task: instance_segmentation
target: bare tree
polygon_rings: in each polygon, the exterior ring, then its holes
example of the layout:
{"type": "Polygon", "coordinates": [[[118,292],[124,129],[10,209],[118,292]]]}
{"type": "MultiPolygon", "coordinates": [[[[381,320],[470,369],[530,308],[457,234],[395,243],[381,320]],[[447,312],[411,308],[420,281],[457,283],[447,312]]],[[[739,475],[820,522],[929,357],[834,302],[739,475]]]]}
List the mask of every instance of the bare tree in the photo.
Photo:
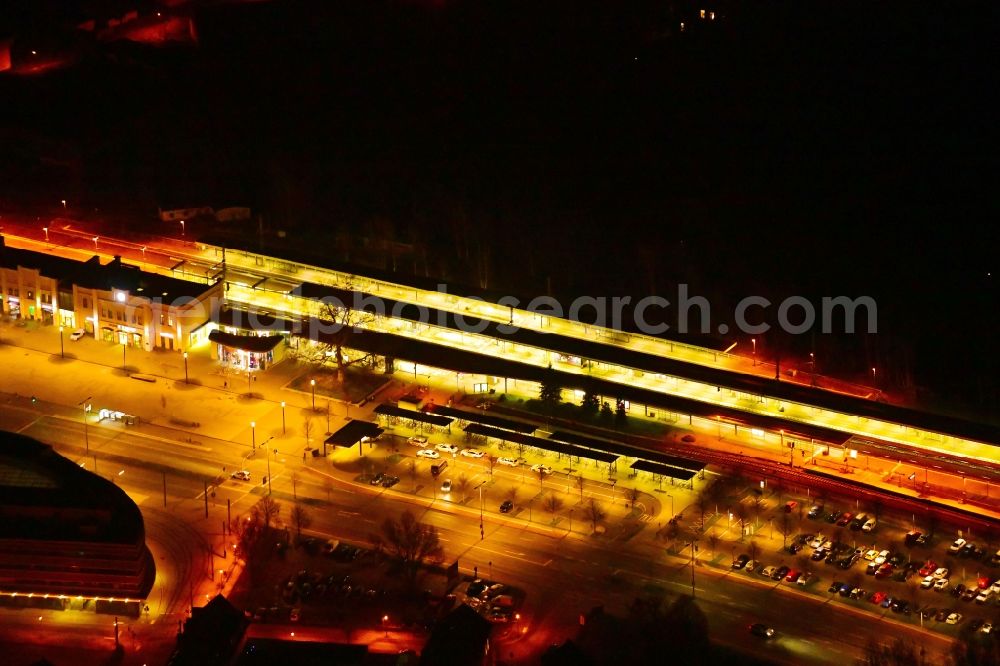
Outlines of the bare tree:
{"type": "Polygon", "coordinates": [[[537,473],[540,485],[540,490],[544,490],[543,484],[546,474],[546,472],[544,468],[540,466],[538,469],[537,473]]]}
{"type": "Polygon", "coordinates": [[[592,497],[584,507],[585,515],[592,525],[592,530],[595,531],[598,524],[606,518],[606,513],[600,503],[592,497]]]}
{"type": "Polygon", "coordinates": [[[467,493],[470,483],[469,479],[463,472],[457,479],[455,484],[462,495],[462,501],[465,502],[467,498],[467,493]]]}
{"type": "Polygon", "coordinates": [[[630,508],[634,509],[637,501],[640,495],[640,491],[635,487],[626,490],[626,497],[630,504],[630,508]]]}
{"type": "Polygon", "coordinates": [[[708,544],[714,558],[715,557],[718,544],[719,540],[719,536],[714,530],[708,534],[707,539],[708,544]]]}
{"type": "Polygon", "coordinates": [[[583,496],[585,483],[585,479],[582,475],[578,475],[575,479],[575,484],[579,490],[580,496],[580,501],[583,502],[583,496]]]}
{"type": "Polygon", "coordinates": [[[746,506],[742,502],[738,502],[732,512],[737,519],[740,525],[740,541],[743,541],[745,530],[745,524],[748,517],[748,511],[746,506]]]}
{"type": "Polygon", "coordinates": [[[515,503],[519,492],[518,486],[511,486],[507,488],[504,497],[513,503],[515,503]]]}
{"type": "Polygon", "coordinates": [[[421,524],[410,511],[405,511],[398,521],[387,517],[382,525],[381,535],[373,535],[372,539],[380,546],[384,545],[390,554],[400,561],[411,583],[415,580],[420,564],[426,561],[432,563],[438,562],[444,556],[436,526],[421,524]]]}
{"type": "Polygon", "coordinates": [[[292,483],[293,489],[293,500],[297,502],[297,485],[300,480],[300,476],[299,476],[298,472],[293,472],[290,477],[292,483]]]}
{"type": "Polygon", "coordinates": [[[555,493],[551,493],[546,495],[543,501],[543,508],[553,516],[562,508],[563,503],[562,499],[558,497],[555,493]]]}
{"type": "Polygon", "coordinates": [[[705,528],[705,517],[707,509],[709,505],[709,499],[706,491],[704,488],[696,495],[694,504],[699,513],[701,531],[704,532],[705,528]]]}
{"type": "Polygon", "coordinates": [[[498,458],[492,455],[488,455],[486,458],[487,460],[490,477],[492,479],[494,471],[494,468],[497,462],[498,458]]]}
{"type": "Polygon", "coordinates": [[[407,469],[409,475],[411,479],[411,482],[415,489],[416,483],[417,472],[416,467],[416,461],[411,459],[408,464],[407,469]]]}
{"type": "Polygon", "coordinates": [[[752,501],[752,508],[755,524],[756,527],[759,523],[760,515],[766,504],[762,496],[754,494],[752,501]]]}
{"type": "Polygon", "coordinates": [[[306,418],[302,425],[302,431],[305,438],[306,448],[310,447],[311,443],[312,436],[315,431],[315,423],[314,419],[310,418],[306,418]]]}
{"type": "Polygon", "coordinates": [[[301,533],[303,529],[307,529],[312,523],[312,518],[308,511],[297,502],[292,508],[290,514],[291,521],[296,531],[297,539],[301,541],[301,533]]]}
{"type": "Polygon", "coordinates": [[[356,310],[346,307],[339,307],[334,303],[324,301],[320,317],[328,327],[332,328],[333,332],[328,335],[325,341],[317,345],[322,362],[327,362],[330,356],[328,352],[332,351],[337,371],[336,377],[338,385],[343,386],[347,368],[357,364],[369,364],[374,359],[372,354],[360,354],[354,358],[348,359],[344,352],[345,347],[350,347],[350,342],[357,331],[370,326],[376,319],[375,314],[356,310]]]}
{"type": "Polygon", "coordinates": [[[257,511],[261,520],[265,531],[271,528],[272,523],[276,523],[281,511],[281,504],[272,499],[269,495],[265,495],[261,499],[253,508],[252,511],[257,511]]]}
{"type": "Polygon", "coordinates": [[[783,548],[787,548],[787,540],[795,531],[795,526],[790,519],[788,513],[782,511],[781,516],[781,521],[779,526],[779,530],[783,537],[783,548]]]}

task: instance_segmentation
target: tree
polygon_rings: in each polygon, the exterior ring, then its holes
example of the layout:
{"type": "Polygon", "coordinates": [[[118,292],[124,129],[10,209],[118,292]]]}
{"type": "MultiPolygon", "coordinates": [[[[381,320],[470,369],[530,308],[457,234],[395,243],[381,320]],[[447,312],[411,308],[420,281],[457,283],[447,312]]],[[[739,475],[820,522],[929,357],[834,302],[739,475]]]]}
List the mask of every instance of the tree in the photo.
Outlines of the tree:
{"type": "Polygon", "coordinates": [[[640,492],[635,486],[626,490],[626,497],[630,504],[630,508],[634,509],[636,502],[640,496],[640,492]]]}
{"type": "Polygon", "coordinates": [[[265,495],[261,499],[251,510],[258,512],[265,531],[270,529],[272,522],[276,522],[281,510],[281,504],[272,499],[269,495],[265,495]]]}
{"type": "Polygon", "coordinates": [[[926,658],[925,649],[910,641],[898,638],[891,644],[879,644],[876,639],[871,639],[866,646],[864,658],[860,662],[865,666],[923,666],[930,663],[926,658]]]}
{"type": "Polygon", "coordinates": [[[407,469],[409,475],[411,479],[411,482],[415,489],[416,483],[417,472],[416,467],[416,460],[410,460],[408,464],[407,469]]]}
{"type": "Polygon", "coordinates": [[[314,419],[310,418],[306,418],[303,423],[302,428],[303,434],[305,438],[306,448],[310,447],[312,436],[315,430],[315,423],[314,419]]]}
{"type": "Polygon", "coordinates": [[[290,516],[291,521],[296,531],[297,540],[301,540],[301,533],[303,529],[307,529],[312,523],[312,518],[308,511],[300,504],[296,503],[291,509],[290,516]]]}
{"type": "Polygon", "coordinates": [[[580,405],[582,413],[591,418],[597,415],[600,409],[600,401],[598,395],[588,390],[585,393],[580,405]]]}
{"type": "Polygon", "coordinates": [[[750,552],[749,554],[752,561],[757,562],[757,556],[759,548],[755,539],[751,539],[749,543],[749,548],[750,552]]]}
{"type": "Polygon", "coordinates": [[[555,493],[551,493],[546,495],[543,501],[543,508],[553,516],[559,511],[563,504],[562,499],[558,497],[555,493]]]}
{"type": "Polygon", "coordinates": [[[372,539],[380,547],[385,547],[389,554],[399,560],[411,583],[415,580],[417,572],[424,561],[434,563],[440,561],[443,554],[437,527],[420,523],[411,512],[405,511],[398,521],[387,517],[381,527],[381,535],[374,535],[372,539]]]}
{"type": "Polygon", "coordinates": [[[552,413],[561,400],[563,387],[559,382],[557,373],[552,368],[551,363],[542,378],[539,397],[543,405],[552,413]]]}
{"type": "Polygon", "coordinates": [[[488,469],[491,479],[493,478],[494,468],[497,462],[498,458],[492,455],[488,455],[486,458],[488,463],[488,469]]]}
{"type": "Polygon", "coordinates": [[[619,398],[616,402],[615,421],[616,427],[620,429],[626,425],[627,421],[627,412],[624,400],[619,398]]]}
{"type": "Polygon", "coordinates": [[[579,490],[580,496],[580,500],[583,501],[583,496],[585,484],[585,479],[582,475],[578,475],[575,479],[575,484],[579,490]]]}
{"type": "Polygon", "coordinates": [[[351,347],[350,342],[358,330],[370,327],[376,320],[375,314],[352,309],[345,304],[324,299],[319,317],[323,326],[321,340],[302,351],[300,355],[305,356],[306,360],[323,365],[330,364],[331,355],[336,369],[336,380],[338,385],[342,387],[345,380],[347,368],[358,364],[369,365],[375,357],[371,354],[359,354],[349,360],[343,349],[351,347]]]}
{"type": "Polygon", "coordinates": [[[706,489],[704,489],[696,495],[694,504],[699,513],[700,523],[700,528],[702,532],[705,530],[705,517],[709,501],[706,489]]]}
{"type": "Polygon", "coordinates": [[[600,415],[603,422],[610,424],[614,418],[614,414],[608,402],[604,402],[601,407],[600,415]]]}
{"type": "Polygon", "coordinates": [[[506,491],[504,497],[513,503],[515,503],[520,489],[516,486],[509,486],[506,491]]]}
{"type": "Polygon", "coordinates": [[[592,523],[592,530],[596,532],[597,525],[606,518],[606,513],[603,509],[602,505],[595,499],[591,498],[584,508],[586,518],[592,523]]]}
{"type": "Polygon", "coordinates": [[[752,501],[752,507],[755,523],[755,527],[759,522],[759,517],[761,513],[765,506],[765,502],[760,495],[754,494],[752,501]]]}
{"type": "Polygon", "coordinates": [[[745,505],[741,502],[736,504],[736,505],[732,513],[737,519],[740,525],[740,541],[743,541],[745,530],[745,525],[748,515],[748,511],[745,505]]]}
{"type": "Polygon", "coordinates": [[[719,540],[719,536],[714,530],[709,533],[707,538],[708,544],[714,558],[716,554],[716,551],[719,540]]]}
{"type": "Polygon", "coordinates": [[[470,482],[469,478],[463,473],[457,479],[455,484],[462,495],[462,501],[465,502],[467,498],[467,493],[470,482]]]}
{"type": "Polygon", "coordinates": [[[779,526],[779,530],[783,537],[783,548],[787,548],[787,539],[795,532],[795,526],[789,518],[789,514],[785,512],[781,512],[781,521],[779,526]]]}
{"type": "Polygon", "coordinates": [[[546,472],[544,468],[540,466],[537,471],[538,476],[540,485],[540,490],[543,490],[543,484],[546,474],[546,472]]]}

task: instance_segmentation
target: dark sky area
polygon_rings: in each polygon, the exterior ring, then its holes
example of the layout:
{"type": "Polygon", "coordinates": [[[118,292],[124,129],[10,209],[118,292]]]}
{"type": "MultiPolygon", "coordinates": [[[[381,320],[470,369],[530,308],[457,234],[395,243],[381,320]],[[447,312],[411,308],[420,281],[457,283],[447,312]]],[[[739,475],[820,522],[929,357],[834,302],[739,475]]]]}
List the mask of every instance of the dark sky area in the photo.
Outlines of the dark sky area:
{"type": "Polygon", "coordinates": [[[250,205],[270,228],[342,259],[338,233],[412,243],[418,249],[398,266],[463,283],[531,295],[551,287],[556,294],[672,294],[682,281],[723,310],[745,295],[872,295],[881,307],[879,336],[805,336],[772,342],[800,355],[814,349],[828,371],[860,377],[877,364],[900,389],[935,388],[937,399],[960,399],[984,410],[998,406],[996,340],[996,115],[991,104],[997,9],[990,3],[822,2],[671,3],[666,1],[442,1],[432,2],[276,2],[192,8],[199,44],[163,47],[89,42],[53,29],[70,16],[112,11],[129,3],[11,3],[0,27],[15,39],[14,57],[29,44],[75,45],[76,65],[40,76],[0,75],[0,202],[27,206],[68,196],[89,206],[150,219],[159,205],[250,205]],[[718,12],[715,22],[696,18],[701,5],[718,12]]]}

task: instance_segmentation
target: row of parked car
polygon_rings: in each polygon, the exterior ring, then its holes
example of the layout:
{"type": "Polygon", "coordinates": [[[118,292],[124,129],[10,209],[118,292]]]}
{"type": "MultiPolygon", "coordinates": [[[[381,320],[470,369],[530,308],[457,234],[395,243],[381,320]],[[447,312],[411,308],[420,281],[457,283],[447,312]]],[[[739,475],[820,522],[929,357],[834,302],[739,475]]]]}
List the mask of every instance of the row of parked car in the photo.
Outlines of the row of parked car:
{"type": "Polygon", "coordinates": [[[852,512],[828,511],[821,505],[814,505],[807,514],[808,518],[815,520],[823,519],[828,523],[843,527],[847,526],[854,531],[862,531],[868,533],[872,532],[877,526],[877,519],[865,513],[853,514],[852,512]]]}

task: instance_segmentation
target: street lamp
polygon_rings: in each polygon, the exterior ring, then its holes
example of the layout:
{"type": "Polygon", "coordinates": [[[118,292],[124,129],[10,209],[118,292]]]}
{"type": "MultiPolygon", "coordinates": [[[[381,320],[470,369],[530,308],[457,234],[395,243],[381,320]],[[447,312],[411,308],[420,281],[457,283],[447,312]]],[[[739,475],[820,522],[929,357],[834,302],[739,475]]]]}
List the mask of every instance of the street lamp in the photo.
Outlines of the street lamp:
{"type": "Polygon", "coordinates": [[[62,198],[61,203],[65,211],[67,207],[67,200],[63,199],[62,198]]]}
{"type": "Polygon", "coordinates": [[[315,405],[315,389],[316,383],[315,379],[311,379],[310,382],[312,394],[312,409],[314,412],[316,408],[315,405]]]}
{"type": "Polygon", "coordinates": [[[184,363],[185,379],[185,383],[187,384],[189,383],[188,366],[188,352],[184,351],[183,354],[184,363]]]}
{"type": "Polygon", "coordinates": [[[44,235],[45,233],[45,238],[46,242],[49,242],[49,231],[48,227],[43,227],[44,235]]]}
{"type": "Polygon", "coordinates": [[[756,364],[756,339],[752,338],[753,351],[752,355],[753,359],[753,366],[757,365],[756,364]]]}
{"type": "Polygon", "coordinates": [[[99,249],[98,248],[98,244],[99,236],[94,236],[92,239],[95,245],[95,250],[99,249]]]}
{"type": "Polygon", "coordinates": [[[387,615],[383,615],[382,619],[382,623],[385,634],[385,637],[388,638],[388,628],[387,624],[389,620],[389,616],[387,615]]]}
{"type": "Polygon", "coordinates": [[[875,384],[875,388],[877,388],[877,385],[876,368],[872,366],[871,370],[873,378],[873,383],[875,384]]]}
{"type": "Polygon", "coordinates": [[[286,432],[285,411],[286,405],[285,401],[281,401],[282,419],[282,430],[283,436],[286,432]]]}
{"type": "Polygon", "coordinates": [[[252,439],[252,451],[256,450],[255,449],[255,428],[256,424],[255,421],[251,421],[250,423],[252,439]]]}
{"type": "Polygon", "coordinates": [[[126,352],[127,346],[126,342],[122,342],[123,350],[123,373],[127,373],[126,358],[126,352]]]}
{"type": "MultiPolygon", "coordinates": [[[[266,449],[267,474],[268,494],[271,495],[271,483],[270,460],[270,451],[266,449]]],[[[266,447],[267,443],[271,441],[274,437],[270,437],[262,443],[262,447],[266,447]]],[[[278,451],[274,448],[274,454],[276,455],[278,451]]]]}
{"type": "Polygon", "coordinates": [[[673,519],[676,515],[674,511],[674,499],[673,495],[667,493],[667,497],[669,497],[671,501],[671,519],[673,519]]]}
{"type": "Polygon", "coordinates": [[[83,419],[85,439],[86,452],[89,456],[89,438],[87,425],[87,415],[90,410],[90,406],[89,402],[93,396],[89,396],[77,404],[83,407],[83,419]]]}
{"type": "Polygon", "coordinates": [[[185,222],[184,220],[180,220],[180,223],[182,231],[182,236],[186,235],[185,234],[185,222]]]}
{"type": "Polygon", "coordinates": [[[59,327],[60,341],[60,354],[61,358],[64,358],[64,338],[63,336],[64,328],[61,324],[59,327]]]}

